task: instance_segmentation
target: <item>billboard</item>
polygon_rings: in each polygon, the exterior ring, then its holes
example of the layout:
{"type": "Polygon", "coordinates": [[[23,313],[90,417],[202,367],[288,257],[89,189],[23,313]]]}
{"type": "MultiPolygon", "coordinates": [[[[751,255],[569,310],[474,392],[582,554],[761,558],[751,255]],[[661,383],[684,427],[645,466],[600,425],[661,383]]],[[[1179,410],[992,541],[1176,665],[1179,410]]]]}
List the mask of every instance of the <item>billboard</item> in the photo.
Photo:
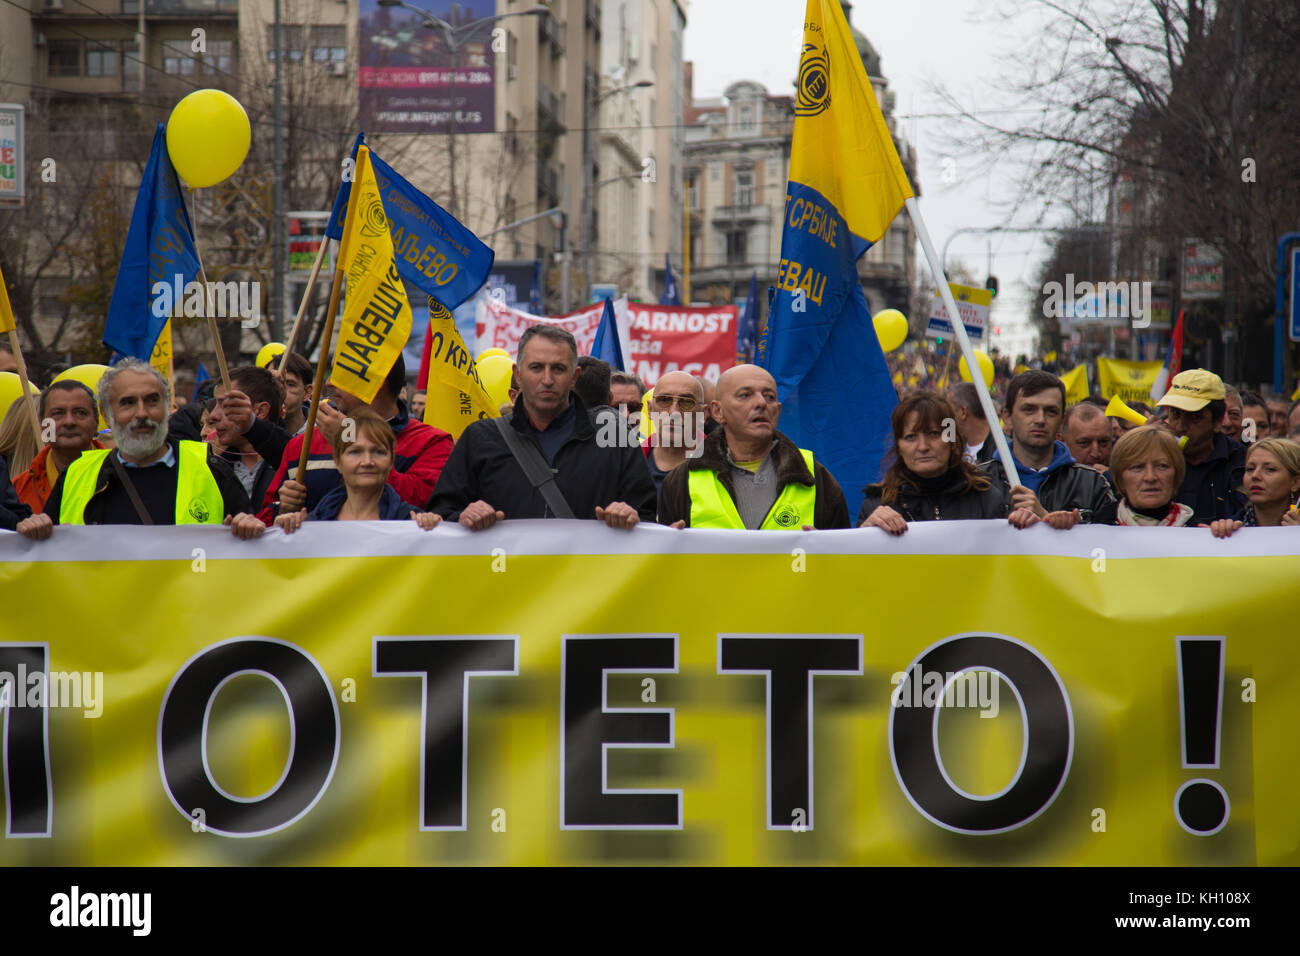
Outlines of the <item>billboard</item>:
{"type": "Polygon", "coordinates": [[[495,0],[466,0],[454,3],[441,0],[427,5],[431,18],[404,8],[380,6],[376,0],[361,0],[359,7],[359,64],[358,75],[361,127],[371,133],[478,133],[495,131],[493,45],[493,22],[482,22],[469,30],[465,27],[495,15],[495,0]]]}
{"type": "Polygon", "coordinates": [[[0,207],[22,207],[25,198],[24,113],[25,108],[20,104],[0,104],[0,207]]]}

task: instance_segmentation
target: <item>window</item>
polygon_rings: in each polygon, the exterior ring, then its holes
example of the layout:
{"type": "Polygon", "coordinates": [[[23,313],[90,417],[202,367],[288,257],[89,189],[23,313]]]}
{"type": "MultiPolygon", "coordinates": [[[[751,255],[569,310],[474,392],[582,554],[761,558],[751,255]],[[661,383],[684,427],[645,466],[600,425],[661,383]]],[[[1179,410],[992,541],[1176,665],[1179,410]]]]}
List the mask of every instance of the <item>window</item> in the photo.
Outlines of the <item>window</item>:
{"type": "Polygon", "coordinates": [[[693,210],[699,209],[699,174],[698,170],[692,170],[687,173],[687,185],[688,207],[693,210]]]}
{"type": "Polygon", "coordinates": [[[311,28],[312,58],[315,63],[340,62],[345,62],[347,53],[346,27],[342,25],[316,25],[311,28]]]}
{"type": "Polygon", "coordinates": [[[747,234],[743,231],[727,232],[726,239],[726,260],[728,265],[745,265],[747,255],[747,234]]]}
{"type": "Polygon", "coordinates": [[[752,169],[744,169],[735,171],[733,205],[740,207],[747,207],[752,205],[754,201],[754,174],[752,169]]]}
{"type": "Polygon", "coordinates": [[[738,127],[740,132],[751,132],[754,128],[754,114],[752,106],[746,105],[738,108],[738,127]]]}
{"type": "Polygon", "coordinates": [[[125,85],[138,88],[141,66],[139,59],[138,44],[133,40],[124,42],[122,50],[122,73],[125,85]]]}
{"type": "Polygon", "coordinates": [[[163,42],[163,69],[164,73],[175,75],[189,76],[195,74],[196,59],[191,50],[190,41],[186,40],[163,42]]]}
{"type": "Polygon", "coordinates": [[[206,43],[207,51],[202,57],[203,73],[208,74],[222,73],[229,74],[233,69],[234,40],[211,40],[206,43]]]}
{"type": "Polygon", "coordinates": [[[122,0],[121,11],[124,14],[138,14],[139,10],[139,0],[122,0]]]}
{"type": "Polygon", "coordinates": [[[86,68],[85,72],[87,76],[117,76],[118,46],[113,42],[97,41],[86,41],[86,68]]]}
{"type": "Polygon", "coordinates": [[[81,54],[81,41],[74,39],[49,39],[48,44],[48,72],[50,77],[61,76],[80,76],[82,71],[81,54]]]}
{"type": "Polygon", "coordinates": [[[518,137],[517,132],[518,126],[518,122],[513,114],[507,113],[507,125],[506,148],[507,152],[512,156],[517,155],[518,145],[518,137]]]}
{"type": "MultiPolygon", "coordinates": [[[[298,25],[281,24],[281,46],[285,53],[285,59],[294,62],[301,62],[304,57],[303,26],[298,25]]],[[[276,55],[273,25],[266,25],[266,48],[268,52],[268,60],[274,62],[276,55]]]]}

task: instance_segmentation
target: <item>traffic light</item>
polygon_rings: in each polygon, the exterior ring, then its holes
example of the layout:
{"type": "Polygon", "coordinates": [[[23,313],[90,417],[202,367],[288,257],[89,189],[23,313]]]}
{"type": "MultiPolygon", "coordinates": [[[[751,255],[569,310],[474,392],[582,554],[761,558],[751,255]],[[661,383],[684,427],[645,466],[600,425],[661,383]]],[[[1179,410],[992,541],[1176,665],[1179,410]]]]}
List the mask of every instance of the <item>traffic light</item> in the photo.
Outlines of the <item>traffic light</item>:
{"type": "Polygon", "coordinates": [[[985,288],[991,291],[995,299],[999,290],[999,285],[997,277],[991,275],[986,278],[985,288]]]}

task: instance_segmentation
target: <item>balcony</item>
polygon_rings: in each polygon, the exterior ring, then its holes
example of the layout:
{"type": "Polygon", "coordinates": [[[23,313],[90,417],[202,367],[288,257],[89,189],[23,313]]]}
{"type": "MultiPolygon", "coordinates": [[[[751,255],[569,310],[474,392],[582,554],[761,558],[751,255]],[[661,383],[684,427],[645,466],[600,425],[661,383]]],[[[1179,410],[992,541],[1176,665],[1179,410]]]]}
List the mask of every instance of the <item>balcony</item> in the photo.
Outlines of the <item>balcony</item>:
{"type": "Polygon", "coordinates": [[[769,222],[771,218],[771,209],[768,205],[748,204],[716,206],[711,212],[711,219],[715,225],[722,226],[729,224],[740,224],[764,222],[769,222]]]}
{"type": "MultiPolygon", "coordinates": [[[[237,17],[239,10],[239,0],[146,0],[145,12],[148,17],[201,17],[222,16],[237,17]]],[[[124,15],[136,15],[139,10],[139,0],[123,0],[121,10],[124,15]]]]}
{"type": "Polygon", "coordinates": [[[543,45],[550,44],[554,56],[564,55],[565,25],[561,23],[550,14],[539,17],[539,42],[543,45]]]}

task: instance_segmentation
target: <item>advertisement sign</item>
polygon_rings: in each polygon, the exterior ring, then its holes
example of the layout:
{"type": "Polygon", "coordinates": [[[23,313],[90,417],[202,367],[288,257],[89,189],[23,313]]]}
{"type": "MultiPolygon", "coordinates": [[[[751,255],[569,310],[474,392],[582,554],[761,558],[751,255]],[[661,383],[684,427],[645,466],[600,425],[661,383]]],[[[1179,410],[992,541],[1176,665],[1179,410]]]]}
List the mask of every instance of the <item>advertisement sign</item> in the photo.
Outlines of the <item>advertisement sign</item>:
{"type": "Polygon", "coordinates": [[[25,107],[18,104],[0,103],[0,207],[21,207],[25,199],[25,142],[24,129],[25,107]]]}
{"type": "Polygon", "coordinates": [[[446,24],[446,28],[425,26],[430,18],[405,7],[380,6],[377,0],[360,0],[359,16],[360,63],[358,73],[361,127],[371,133],[478,133],[495,131],[495,80],[493,22],[485,22],[470,30],[463,29],[472,22],[496,15],[494,0],[463,0],[453,3],[444,0],[426,5],[428,12],[446,24]]]}
{"type": "Polygon", "coordinates": [[[1222,298],[1224,286],[1222,254],[1217,247],[1203,240],[1189,238],[1183,242],[1183,269],[1182,300],[1213,300],[1222,298]]]}
{"type": "MultiPolygon", "coordinates": [[[[987,288],[966,286],[950,283],[949,285],[967,333],[973,345],[980,345],[984,340],[993,293],[987,288]]],[[[952,324],[940,294],[937,289],[933,297],[932,308],[925,332],[926,338],[951,338],[954,334],[952,324]]]]}
{"type": "MultiPolygon", "coordinates": [[[[304,279],[309,277],[322,242],[326,241],[325,227],[330,217],[330,211],[295,211],[287,213],[288,253],[288,266],[292,279],[304,279]]],[[[329,259],[322,264],[322,274],[329,275],[329,259]]]]}

